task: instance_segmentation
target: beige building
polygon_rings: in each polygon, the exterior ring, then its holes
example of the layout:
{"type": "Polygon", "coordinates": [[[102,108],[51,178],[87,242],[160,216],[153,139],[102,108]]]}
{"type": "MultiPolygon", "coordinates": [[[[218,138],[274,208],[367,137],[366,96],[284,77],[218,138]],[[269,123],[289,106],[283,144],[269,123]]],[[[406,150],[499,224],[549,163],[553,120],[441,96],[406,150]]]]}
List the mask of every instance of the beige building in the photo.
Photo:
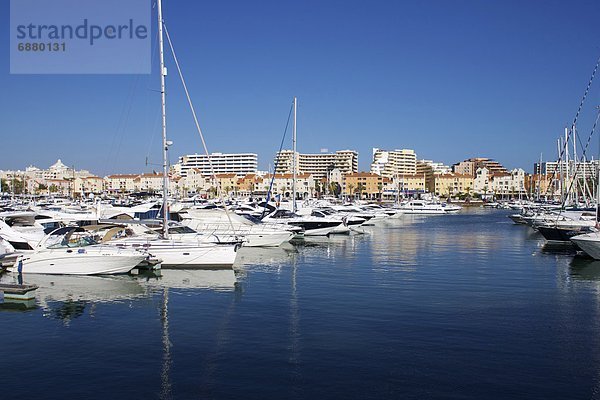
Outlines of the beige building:
{"type": "Polygon", "coordinates": [[[464,174],[453,174],[433,175],[432,186],[428,188],[430,192],[438,196],[452,196],[460,194],[464,194],[473,193],[474,178],[472,176],[464,174]]]}
{"type": "Polygon", "coordinates": [[[73,190],[72,181],[64,179],[47,179],[45,181],[48,188],[48,194],[54,194],[66,196],[71,195],[73,190]]]}
{"type": "Polygon", "coordinates": [[[417,173],[417,169],[416,154],[414,150],[406,149],[388,151],[377,148],[373,148],[373,160],[371,164],[371,173],[383,176],[391,179],[395,176],[400,175],[409,175],[417,173]]]}
{"type": "MultiPolygon", "coordinates": [[[[272,193],[274,195],[280,195],[286,198],[291,198],[293,191],[293,174],[276,174],[274,175],[268,174],[263,177],[262,181],[257,184],[260,192],[267,193],[272,180],[273,180],[272,193]]],[[[312,174],[302,173],[296,175],[296,186],[297,198],[304,199],[312,197],[315,192],[315,180],[316,180],[312,174]]]]}
{"type": "Polygon", "coordinates": [[[138,176],[135,180],[136,191],[151,192],[159,192],[163,190],[163,175],[159,173],[146,173],[138,176]]]}
{"type": "Polygon", "coordinates": [[[423,174],[402,174],[394,177],[393,182],[394,189],[398,190],[402,193],[426,192],[426,176],[423,174]]]}
{"type": "Polygon", "coordinates": [[[468,175],[475,177],[476,172],[478,168],[487,168],[490,174],[507,173],[506,168],[496,161],[488,158],[480,158],[471,158],[457,163],[452,166],[452,171],[457,174],[468,175]]]}
{"type": "Polygon", "coordinates": [[[536,174],[530,175],[529,174],[525,176],[525,190],[527,193],[531,193],[534,198],[549,199],[553,198],[560,195],[560,176],[555,176],[555,184],[553,185],[551,184],[552,180],[551,178],[552,174],[544,174],[540,175],[536,174]]]}
{"type": "Polygon", "coordinates": [[[220,193],[224,196],[228,196],[228,195],[237,193],[238,188],[237,184],[238,180],[238,176],[234,173],[227,174],[219,174],[215,175],[216,186],[220,193]]]}
{"type": "Polygon", "coordinates": [[[392,185],[391,179],[374,173],[366,172],[357,172],[359,173],[346,174],[344,177],[343,194],[347,196],[356,196],[363,198],[375,199],[381,197],[382,193],[392,185]]]}
{"type": "Polygon", "coordinates": [[[74,194],[81,197],[88,196],[91,194],[100,194],[104,192],[105,180],[99,177],[95,176],[91,176],[82,178],[80,177],[75,178],[74,183],[74,194]]]}
{"type": "Polygon", "coordinates": [[[183,179],[187,188],[190,192],[197,193],[206,191],[210,188],[211,184],[211,179],[204,176],[200,170],[196,168],[191,168],[193,169],[188,170],[186,175],[183,179]]]}
{"type": "Polygon", "coordinates": [[[115,174],[104,177],[106,184],[105,188],[108,192],[117,193],[130,193],[136,191],[136,180],[139,175],[137,174],[115,174]]]}
{"type": "Polygon", "coordinates": [[[264,181],[263,177],[256,174],[246,174],[246,175],[238,179],[237,183],[238,189],[238,194],[247,196],[251,195],[256,192],[265,193],[267,191],[262,190],[261,186],[264,181]]]}

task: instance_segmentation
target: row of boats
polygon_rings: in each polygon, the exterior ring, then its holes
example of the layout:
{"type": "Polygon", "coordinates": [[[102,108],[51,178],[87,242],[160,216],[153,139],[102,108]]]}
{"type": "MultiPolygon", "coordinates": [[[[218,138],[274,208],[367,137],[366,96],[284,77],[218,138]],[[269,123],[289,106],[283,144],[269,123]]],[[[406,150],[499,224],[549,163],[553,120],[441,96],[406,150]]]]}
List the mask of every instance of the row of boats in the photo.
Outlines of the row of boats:
{"type": "Polygon", "coordinates": [[[117,274],[127,273],[136,268],[205,269],[222,269],[233,268],[239,247],[275,247],[305,236],[322,236],[336,234],[360,233],[363,226],[373,225],[406,214],[443,215],[458,212],[460,207],[448,204],[414,200],[401,204],[384,206],[377,204],[339,204],[329,201],[303,201],[294,213],[288,203],[263,203],[249,201],[225,204],[207,202],[179,201],[169,205],[167,229],[163,226],[161,202],[154,200],[131,206],[116,206],[99,202],[92,205],[72,204],[0,205],[0,264],[9,270],[26,273],[86,275],[117,274]]]}
{"type": "Polygon", "coordinates": [[[537,205],[530,207],[524,207],[520,213],[509,215],[509,217],[514,223],[526,225],[537,231],[550,243],[572,244],[589,256],[600,261],[600,232],[596,208],[575,208],[567,209],[559,207],[544,205],[537,205]]]}

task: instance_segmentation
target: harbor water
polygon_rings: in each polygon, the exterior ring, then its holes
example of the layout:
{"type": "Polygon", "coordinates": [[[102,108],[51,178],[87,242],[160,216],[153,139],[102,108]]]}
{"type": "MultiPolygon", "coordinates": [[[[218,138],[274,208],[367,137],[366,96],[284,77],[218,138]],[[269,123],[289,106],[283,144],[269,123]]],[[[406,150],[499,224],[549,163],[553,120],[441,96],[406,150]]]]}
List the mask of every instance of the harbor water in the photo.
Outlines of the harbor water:
{"type": "Polygon", "coordinates": [[[40,285],[33,304],[0,304],[2,371],[0,375],[1,398],[174,399],[576,399],[600,398],[600,263],[576,256],[570,247],[550,247],[529,227],[514,225],[507,217],[508,211],[471,208],[454,215],[421,217],[405,216],[365,230],[366,234],[314,239],[274,249],[243,248],[238,255],[235,271],[162,271],[162,277],[148,275],[107,277],[24,276],[23,281],[40,285]]]}

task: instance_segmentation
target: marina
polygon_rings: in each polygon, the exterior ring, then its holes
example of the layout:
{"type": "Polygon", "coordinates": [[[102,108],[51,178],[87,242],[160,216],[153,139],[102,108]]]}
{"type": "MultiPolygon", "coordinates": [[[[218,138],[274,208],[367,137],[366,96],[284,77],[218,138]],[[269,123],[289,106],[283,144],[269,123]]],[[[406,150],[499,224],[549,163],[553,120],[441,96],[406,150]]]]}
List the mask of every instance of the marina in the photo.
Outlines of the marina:
{"type": "Polygon", "coordinates": [[[1,397],[9,399],[347,399],[600,399],[600,102],[597,3],[580,1],[560,3],[405,1],[355,2],[174,2],[167,0],[11,0],[0,4],[10,38],[0,42],[0,49],[10,55],[1,74],[3,118],[0,160],[0,257],[1,397]]]}
{"type": "MultiPolygon", "coordinates": [[[[38,288],[34,307],[19,311],[0,311],[0,324],[15,333],[3,337],[3,361],[11,366],[11,374],[0,374],[0,386],[13,396],[103,398],[107,384],[114,398],[148,397],[155,398],[317,398],[328,392],[346,398],[594,398],[599,384],[598,323],[599,262],[577,255],[573,248],[548,246],[542,236],[528,227],[515,225],[508,217],[511,211],[473,207],[448,216],[403,216],[380,225],[364,228],[368,233],[307,238],[294,244],[273,248],[241,248],[233,271],[163,270],[159,275],[147,274],[104,277],[30,275],[38,288]],[[62,373],[47,375],[45,363],[31,363],[21,355],[26,350],[29,357],[49,360],[62,373]]],[[[2,282],[14,282],[13,274],[2,275],[2,282]]]]}

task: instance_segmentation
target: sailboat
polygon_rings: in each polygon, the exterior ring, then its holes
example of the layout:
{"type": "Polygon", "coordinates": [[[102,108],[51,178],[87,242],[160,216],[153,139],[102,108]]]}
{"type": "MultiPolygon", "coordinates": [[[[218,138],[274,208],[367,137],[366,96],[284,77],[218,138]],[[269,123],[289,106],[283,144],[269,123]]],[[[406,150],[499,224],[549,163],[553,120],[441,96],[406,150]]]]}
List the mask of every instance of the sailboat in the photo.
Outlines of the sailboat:
{"type": "Polygon", "coordinates": [[[216,243],[207,241],[200,241],[197,235],[180,235],[171,238],[170,232],[168,198],[169,177],[168,172],[168,150],[173,142],[167,140],[166,127],[166,103],[165,80],[167,73],[164,61],[164,56],[162,4],[161,0],[157,0],[158,20],[158,37],[160,68],[160,80],[162,128],[163,180],[162,213],[162,233],[159,237],[135,236],[107,242],[116,246],[128,248],[145,248],[150,250],[153,255],[163,260],[161,268],[180,268],[184,269],[195,268],[201,269],[232,268],[235,261],[239,242],[216,243]]]}
{"type": "Polygon", "coordinates": [[[293,145],[292,154],[292,210],[287,210],[279,207],[275,208],[270,206],[267,201],[264,205],[265,212],[267,209],[271,212],[262,218],[263,223],[279,224],[284,226],[301,228],[305,236],[326,236],[333,232],[335,229],[343,224],[342,219],[328,218],[317,216],[301,216],[295,213],[298,211],[297,202],[296,180],[297,176],[296,138],[297,128],[297,98],[293,97],[293,137],[292,141],[293,145]]]}

